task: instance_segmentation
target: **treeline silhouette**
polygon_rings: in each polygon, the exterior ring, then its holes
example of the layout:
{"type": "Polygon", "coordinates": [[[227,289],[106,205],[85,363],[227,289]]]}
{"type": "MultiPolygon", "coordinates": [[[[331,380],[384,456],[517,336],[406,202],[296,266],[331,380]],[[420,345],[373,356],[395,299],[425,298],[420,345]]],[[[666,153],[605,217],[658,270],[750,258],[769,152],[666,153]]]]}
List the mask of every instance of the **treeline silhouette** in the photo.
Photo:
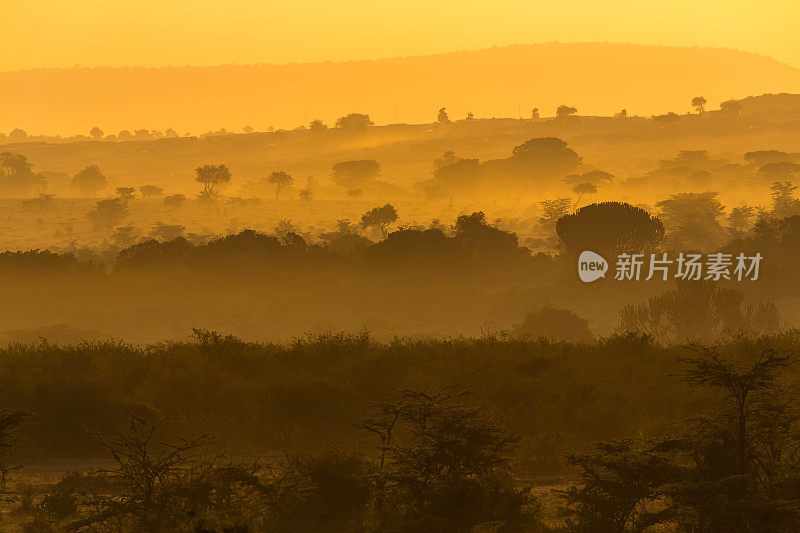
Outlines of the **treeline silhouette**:
{"type": "MultiPolygon", "coordinates": [[[[550,239],[558,254],[537,253],[519,243],[516,235],[489,223],[482,212],[459,216],[450,227],[436,221],[427,226],[406,226],[390,231],[398,212],[389,204],[365,212],[360,225],[345,219],[315,240],[285,220],[270,234],[247,230],[206,241],[184,233],[181,226],[160,225],[160,237],[108,249],[105,255],[45,251],[5,252],[0,255],[1,284],[8,295],[23,302],[14,309],[20,331],[8,333],[10,340],[37,338],[35,326],[70,324],[85,331],[108,324],[105,335],[130,336],[126,320],[134,320],[146,333],[136,341],[176,336],[197,323],[224,326],[251,339],[268,333],[286,339],[310,330],[359,329],[371,321],[386,325],[384,333],[449,332],[479,331],[488,318],[497,319],[490,328],[532,332],[546,337],[577,340],[594,337],[584,326],[569,334],[574,315],[602,324],[602,334],[619,328],[651,334],[661,342],[712,341],[729,330],[742,329],[755,333],[772,333],[786,325],[787,315],[781,316],[780,301],[795,294],[800,201],[793,197],[793,186],[773,185],[773,208],[759,211],[742,207],[730,214],[727,228],[715,218],[721,207],[713,194],[683,193],[663,202],[661,218],[625,202],[600,202],[571,211],[566,203],[552,202],[541,222],[553,232],[550,239]],[[621,253],[712,251],[763,256],[758,281],[685,283],[656,279],[628,284],[623,292],[612,282],[588,286],[578,282],[576,274],[577,255],[588,249],[602,254],[612,262],[621,253]],[[532,311],[538,324],[520,322],[532,311]],[[403,327],[389,325],[393,321],[417,324],[403,327]],[[377,240],[368,239],[363,232],[370,228],[377,240]],[[24,317],[38,313],[34,325],[24,317]],[[180,309],[185,318],[175,317],[172,309],[180,309]]],[[[126,242],[120,229],[118,243],[126,242]]]]}
{"type": "Polygon", "coordinates": [[[114,529],[118,531],[475,531],[641,531],[653,526],[685,531],[794,531],[800,522],[797,450],[797,330],[770,336],[733,336],[715,345],[661,346],[644,334],[615,335],[590,344],[492,337],[377,343],[366,334],[309,336],[285,345],[253,343],[206,330],[195,330],[193,340],[138,347],[113,341],[64,346],[46,344],[14,345],[0,351],[6,412],[0,419],[6,491],[15,500],[14,515],[27,521],[27,531],[114,529]],[[43,488],[9,488],[17,475],[12,466],[37,457],[100,457],[111,456],[108,469],[65,474],[61,481],[43,488]]]}

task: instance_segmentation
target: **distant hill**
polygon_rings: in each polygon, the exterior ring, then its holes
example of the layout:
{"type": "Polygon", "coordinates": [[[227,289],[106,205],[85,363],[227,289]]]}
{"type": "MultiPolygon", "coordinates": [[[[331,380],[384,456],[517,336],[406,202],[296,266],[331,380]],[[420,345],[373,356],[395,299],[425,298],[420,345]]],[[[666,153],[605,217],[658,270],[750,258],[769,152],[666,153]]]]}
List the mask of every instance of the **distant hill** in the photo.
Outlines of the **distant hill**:
{"type": "Polygon", "coordinates": [[[746,115],[751,114],[756,114],[764,116],[777,116],[785,118],[796,118],[800,117],[800,94],[783,94],[766,94],[758,96],[750,96],[739,100],[742,105],[742,113],[746,115]]]}
{"type": "Polygon", "coordinates": [[[461,118],[468,112],[481,116],[529,116],[532,107],[538,107],[543,116],[552,115],[559,104],[575,105],[581,114],[610,114],[625,107],[630,115],[688,111],[692,96],[705,95],[712,110],[723,100],[764,93],[800,92],[800,70],[764,56],[734,50],[713,48],[683,48],[600,43],[571,44],[546,43],[423,56],[364,61],[277,65],[153,68],[98,68],[42,69],[0,73],[0,132],[19,127],[33,133],[84,134],[95,125],[112,134],[122,129],[174,129],[195,134],[222,128],[239,131],[245,124],[264,131],[268,126],[292,128],[318,117],[331,124],[336,117],[350,112],[369,113],[377,123],[434,121],[439,107],[446,106],[451,118],[461,118]]]}

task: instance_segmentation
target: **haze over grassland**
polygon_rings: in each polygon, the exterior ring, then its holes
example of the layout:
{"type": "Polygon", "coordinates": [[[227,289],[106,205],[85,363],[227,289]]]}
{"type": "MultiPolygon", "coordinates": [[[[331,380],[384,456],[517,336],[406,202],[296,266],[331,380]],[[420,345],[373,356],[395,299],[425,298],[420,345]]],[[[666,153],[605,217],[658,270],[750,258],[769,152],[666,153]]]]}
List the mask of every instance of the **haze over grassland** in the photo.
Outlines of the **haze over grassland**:
{"type": "Polygon", "coordinates": [[[222,129],[237,130],[249,124],[259,131],[269,127],[292,128],[318,117],[331,123],[336,117],[355,111],[368,113],[377,124],[431,122],[433,110],[446,105],[453,119],[471,112],[478,117],[527,117],[534,106],[545,116],[552,115],[559,104],[576,105],[582,115],[611,114],[624,108],[631,114],[645,115],[689,111],[688,99],[697,94],[705,95],[711,107],[726,99],[773,92],[800,92],[800,70],[765,56],[721,48],[684,48],[604,43],[544,43],[433,55],[362,61],[299,64],[197,67],[39,69],[0,73],[0,100],[7,102],[0,117],[0,131],[19,127],[31,133],[71,135],[98,126],[109,132],[138,128],[175,129],[181,133],[222,129]]]}

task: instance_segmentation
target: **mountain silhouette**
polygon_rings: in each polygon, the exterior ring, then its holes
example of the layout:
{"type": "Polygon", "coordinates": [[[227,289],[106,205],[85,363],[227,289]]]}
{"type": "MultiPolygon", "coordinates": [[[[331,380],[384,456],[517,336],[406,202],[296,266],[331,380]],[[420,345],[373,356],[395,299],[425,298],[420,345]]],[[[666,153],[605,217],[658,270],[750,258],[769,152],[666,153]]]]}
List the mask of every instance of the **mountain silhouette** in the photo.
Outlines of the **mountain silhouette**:
{"type": "Polygon", "coordinates": [[[293,128],[319,117],[331,126],[337,117],[352,112],[369,113],[376,123],[433,122],[440,107],[446,106],[451,119],[460,119],[470,111],[477,117],[529,117],[533,107],[539,108],[541,116],[552,116],[560,103],[577,107],[579,114],[610,114],[625,108],[630,116],[689,111],[691,98],[702,94],[709,102],[708,109],[716,108],[721,101],[764,93],[800,92],[800,70],[765,56],[725,48],[686,48],[603,43],[545,43],[431,55],[360,61],[275,65],[228,65],[203,67],[38,69],[0,73],[0,98],[4,103],[0,131],[20,127],[32,133],[64,134],[85,133],[95,125],[112,134],[122,129],[174,129],[195,134],[222,128],[237,130],[248,124],[261,131],[268,127],[293,128]]]}

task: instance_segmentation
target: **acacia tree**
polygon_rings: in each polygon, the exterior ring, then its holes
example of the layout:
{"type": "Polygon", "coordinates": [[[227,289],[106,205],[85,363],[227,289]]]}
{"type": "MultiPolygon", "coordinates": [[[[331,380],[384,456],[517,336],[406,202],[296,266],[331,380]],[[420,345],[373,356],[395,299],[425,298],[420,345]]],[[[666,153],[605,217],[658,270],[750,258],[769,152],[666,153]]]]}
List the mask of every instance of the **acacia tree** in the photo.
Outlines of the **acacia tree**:
{"type": "Polygon", "coordinates": [[[640,532],[666,518],[662,505],[660,510],[657,504],[669,494],[670,482],[680,479],[680,468],[674,464],[672,454],[663,452],[651,446],[638,446],[631,440],[596,443],[591,451],[567,455],[567,464],[576,469],[579,481],[566,489],[556,491],[565,504],[560,513],[565,520],[568,531],[603,532],[613,533],[640,532]]]}
{"type": "Polygon", "coordinates": [[[538,221],[544,230],[548,237],[552,236],[556,230],[556,224],[561,218],[569,213],[572,205],[572,200],[569,198],[559,198],[540,201],[542,211],[538,221]]]}
{"type": "MultiPolygon", "coordinates": [[[[477,524],[502,522],[510,530],[527,531],[531,517],[525,514],[524,488],[514,487],[509,478],[510,465],[509,456],[518,439],[516,435],[505,430],[497,419],[468,404],[467,392],[446,388],[433,393],[403,390],[397,399],[374,406],[371,413],[358,422],[357,426],[374,436],[377,466],[375,503],[380,519],[386,520],[390,514],[406,526],[396,524],[388,530],[437,531],[445,524],[454,531],[471,531],[477,524]]],[[[386,530],[387,524],[381,524],[380,530],[386,530]]]]}
{"type": "Polygon", "coordinates": [[[797,363],[797,354],[774,349],[757,342],[741,339],[719,348],[714,346],[694,346],[695,356],[683,360],[689,365],[682,378],[692,386],[704,389],[711,395],[706,416],[696,418],[684,440],[685,455],[694,463],[686,480],[675,487],[671,496],[672,514],[681,517],[686,531],[795,531],[800,520],[800,500],[795,489],[798,479],[796,457],[800,449],[796,437],[800,422],[796,391],[787,384],[787,369],[797,363]]]}
{"type": "Polygon", "coordinates": [[[95,503],[96,512],[89,517],[69,525],[75,529],[96,525],[102,526],[121,522],[139,531],[160,531],[178,529],[183,525],[175,520],[186,520],[187,516],[181,516],[186,509],[182,496],[184,478],[183,474],[195,462],[198,453],[207,440],[206,436],[182,438],[166,442],[161,434],[169,419],[153,424],[139,417],[131,416],[127,432],[108,435],[87,428],[86,431],[97,438],[116,463],[116,467],[108,472],[121,490],[122,494],[118,496],[100,496],[95,503]]]}
{"type": "Polygon", "coordinates": [[[384,238],[387,236],[387,227],[398,219],[398,215],[396,210],[390,203],[383,206],[374,208],[362,215],[361,225],[363,229],[374,228],[379,230],[384,238]]]}
{"type": "Polygon", "coordinates": [[[232,175],[229,169],[223,164],[217,165],[207,164],[203,166],[195,169],[196,175],[195,180],[203,185],[203,189],[198,193],[198,197],[202,200],[212,200],[217,198],[220,193],[220,189],[230,182],[232,175]]]}
{"type": "Polygon", "coordinates": [[[113,241],[121,248],[127,248],[135,242],[138,236],[135,228],[133,224],[129,224],[124,226],[120,226],[116,228],[112,236],[113,241]]]}
{"type": "Polygon", "coordinates": [[[186,229],[186,227],[182,225],[171,225],[165,224],[158,220],[155,224],[153,229],[150,233],[151,236],[165,242],[172,241],[183,235],[186,229]]]}
{"type": "Polygon", "coordinates": [[[566,117],[571,116],[577,113],[577,108],[565,105],[560,105],[557,109],[557,117],[566,117]]]}
{"type": "Polygon", "coordinates": [[[115,191],[119,197],[126,203],[134,198],[136,189],[133,187],[118,187],[115,191]]]}
{"type": "Polygon", "coordinates": [[[591,195],[597,193],[597,189],[596,185],[589,183],[580,183],[575,185],[572,189],[573,193],[577,194],[578,196],[575,202],[575,208],[580,202],[581,198],[585,195],[591,195]]]}
{"type": "Polygon", "coordinates": [[[274,171],[269,174],[268,178],[268,182],[276,186],[276,194],[275,198],[278,200],[281,190],[292,185],[294,181],[294,178],[284,171],[274,171]]]}
{"type": "Polygon", "coordinates": [[[681,377],[689,386],[707,393],[701,397],[706,412],[686,422],[684,429],[654,442],[617,441],[597,444],[591,452],[570,455],[567,462],[578,469],[579,482],[560,492],[567,505],[563,512],[569,530],[618,532],[650,530],[728,532],[795,531],[800,520],[800,499],[797,494],[798,473],[795,460],[799,449],[796,436],[800,419],[795,390],[788,385],[787,369],[797,362],[796,354],[777,350],[751,338],[739,338],[720,346],[689,346],[696,354],[681,361],[686,365],[681,377]]]}
{"type": "Polygon", "coordinates": [[[164,193],[163,188],[153,185],[144,185],[139,188],[140,193],[144,199],[149,199],[153,197],[160,196],[164,193]]]}
{"type": "Polygon", "coordinates": [[[691,104],[696,110],[700,114],[704,113],[705,107],[707,102],[705,98],[701,96],[697,96],[692,99],[691,104]]]}
{"type": "Polygon", "coordinates": [[[566,176],[563,180],[566,184],[575,185],[587,183],[597,186],[604,182],[610,182],[614,180],[615,176],[608,172],[600,170],[594,170],[579,174],[573,174],[566,176]]]}

